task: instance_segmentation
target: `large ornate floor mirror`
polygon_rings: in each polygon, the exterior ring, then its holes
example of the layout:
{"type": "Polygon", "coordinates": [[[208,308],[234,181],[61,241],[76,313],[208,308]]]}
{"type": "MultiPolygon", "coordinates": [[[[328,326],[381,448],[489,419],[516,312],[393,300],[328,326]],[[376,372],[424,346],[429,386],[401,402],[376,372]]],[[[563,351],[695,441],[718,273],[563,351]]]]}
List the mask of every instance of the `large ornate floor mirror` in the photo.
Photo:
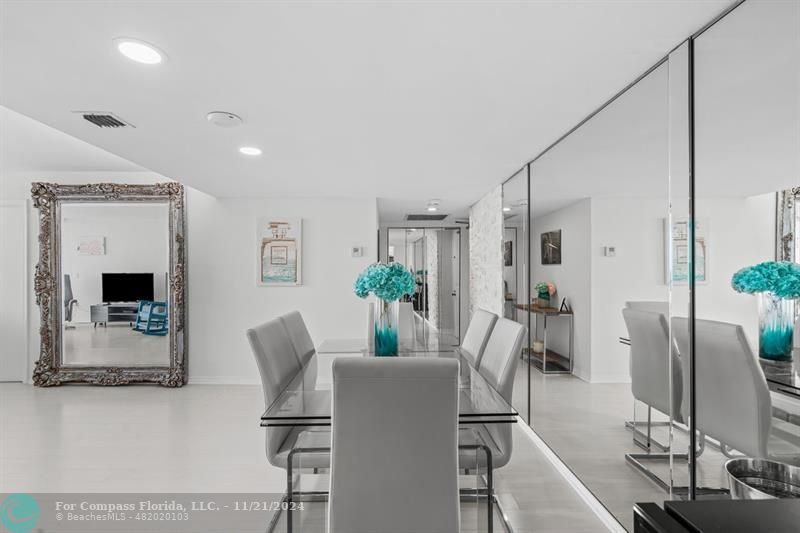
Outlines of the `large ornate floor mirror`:
{"type": "Polygon", "coordinates": [[[182,184],[169,182],[150,185],[109,184],[65,185],[50,183],[34,183],[32,189],[33,204],[39,211],[39,256],[34,278],[36,301],[40,309],[40,354],[33,373],[33,383],[38,386],[53,386],[65,383],[87,383],[99,385],[118,385],[138,383],[154,383],[169,387],[180,387],[186,383],[186,348],[184,194],[182,184]]]}

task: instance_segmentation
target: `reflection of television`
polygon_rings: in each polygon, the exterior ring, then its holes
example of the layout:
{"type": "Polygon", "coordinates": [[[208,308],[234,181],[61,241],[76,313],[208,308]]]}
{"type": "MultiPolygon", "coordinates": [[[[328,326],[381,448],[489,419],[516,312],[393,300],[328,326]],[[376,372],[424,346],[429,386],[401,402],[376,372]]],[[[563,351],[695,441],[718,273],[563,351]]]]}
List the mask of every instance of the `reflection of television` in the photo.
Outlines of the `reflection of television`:
{"type": "Polygon", "coordinates": [[[104,303],[117,302],[134,302],[138,300],[153,300],[154,296],[154,273],[102,273],[102,299],[104,303]]]}

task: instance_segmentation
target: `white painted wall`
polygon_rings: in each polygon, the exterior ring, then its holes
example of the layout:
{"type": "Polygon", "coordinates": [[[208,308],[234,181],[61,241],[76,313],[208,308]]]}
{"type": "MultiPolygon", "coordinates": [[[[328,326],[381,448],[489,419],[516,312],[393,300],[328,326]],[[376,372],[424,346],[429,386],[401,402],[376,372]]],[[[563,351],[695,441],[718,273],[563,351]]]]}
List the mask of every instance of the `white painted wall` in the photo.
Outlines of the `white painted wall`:
{"type": "Polygon", "coordinates": [[[169,211],[167,203],[159,204],[106,204],[101,206],[93,204],[69,204],[62,206],[62,272],[70,277],[74,297],[78,302],[73,309],[73,322],[90,322],[90,306],[102,303],[102,273],[154,273],[154,299],[164,301],[167,295],[167,283],[166,274],[169,268],[169,238],[168,231],[169,211]],[[80,239],[85,236],[105,236],[106,255],[80,255],[77,249],[80,239]]]}
{"type": "Polygon", "coordinates": [[[299,310],[303,315],[313,339],[318,344],[327,338],[365,338],[366,303],[353,294],[352,286],[358,274],[374,260],[377,224],[375,199],[322,199],[251,198],[219,199],[191,189],[187,191],[189,320],[189,375],[191,383],[258,382],[257,368],[245,337],[246,329],[290,311],[299,310]],[[256,218],[269,215],[301,217],[303,221],[303,285],[299,287],[256,287],[256,218]],[[351,246],[364,246],[364,256],[356,259],[350,256],[351,246]]]}
{"type": "Polygon", "coordinates": [[[502,317],[504,300],[503,293],[503,259],[502,254],[503,236],[502,186],[500,184],[470,208],[469,258],[470,270],[470,317],[476,308],[483,308],[502,317]]]}
{"type": "MultiPolygon", "coordinates": [[[[574,374],[589,381],[592,374],[591,345],[592,326],[591,317],[591,275],[592,261],[590,250],[592,205],[588,198],[551,213],[533,219],[531,235],[531,282],[532,286],[541,281],[555,283],[557,290],[556,299],[551,304],[555,306],[560,305],[561,299],[566,297],[568,304],[574,312],[574,374]],[[541,265],[541,233],[559,229],[562,231],[562,263],[558,265],[541,265]]],[[[567,318],[554,318],[548,320],[548,348],[566,355],[568,351],[569,332],[567,318]]],[[[541,323],[538,331],[540,339],[542,328],[541,323]]],[[[536,297],[532,290],[531,297],[536,297]]],[[[533,330],[533,316],[531,322],[533,330]]]]}

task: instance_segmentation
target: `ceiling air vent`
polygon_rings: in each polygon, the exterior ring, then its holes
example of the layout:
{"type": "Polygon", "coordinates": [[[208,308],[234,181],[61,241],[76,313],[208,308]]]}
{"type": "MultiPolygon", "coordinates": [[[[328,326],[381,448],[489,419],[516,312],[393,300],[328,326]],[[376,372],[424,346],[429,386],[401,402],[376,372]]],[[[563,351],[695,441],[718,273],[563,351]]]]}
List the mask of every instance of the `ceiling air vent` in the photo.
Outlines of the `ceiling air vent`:
{"type": "Polygon", "coordinates": [[[441,221],[450,216],[446,214],[406,214],[406,221],[441,221]]]}
{"type": "Polygon", "coordinates": [[[76,111],[75,113],[82,115],[84,119],[100,128],[113,128],[136,127],[113,114],[106,112],[98,112],[76,111]]]}

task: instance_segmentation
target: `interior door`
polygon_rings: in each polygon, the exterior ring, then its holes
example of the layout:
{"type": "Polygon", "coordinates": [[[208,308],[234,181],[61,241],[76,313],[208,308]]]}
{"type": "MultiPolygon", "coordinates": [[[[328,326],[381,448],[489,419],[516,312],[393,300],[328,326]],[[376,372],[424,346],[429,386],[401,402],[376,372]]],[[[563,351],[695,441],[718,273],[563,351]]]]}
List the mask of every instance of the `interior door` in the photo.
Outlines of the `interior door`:
{"type": "Polygon", "coordinates": [[[27,278],[26,273],[27,258],[26,231],[27,212],[25,203],[21,201],[17,203],[0,203],[0,244],[2,248],[0,255],[0,316],[0,344],[4,347],[0,351],[0,381],[20,381],[24,380],[27,346],[26,299],[27,278]]]}

